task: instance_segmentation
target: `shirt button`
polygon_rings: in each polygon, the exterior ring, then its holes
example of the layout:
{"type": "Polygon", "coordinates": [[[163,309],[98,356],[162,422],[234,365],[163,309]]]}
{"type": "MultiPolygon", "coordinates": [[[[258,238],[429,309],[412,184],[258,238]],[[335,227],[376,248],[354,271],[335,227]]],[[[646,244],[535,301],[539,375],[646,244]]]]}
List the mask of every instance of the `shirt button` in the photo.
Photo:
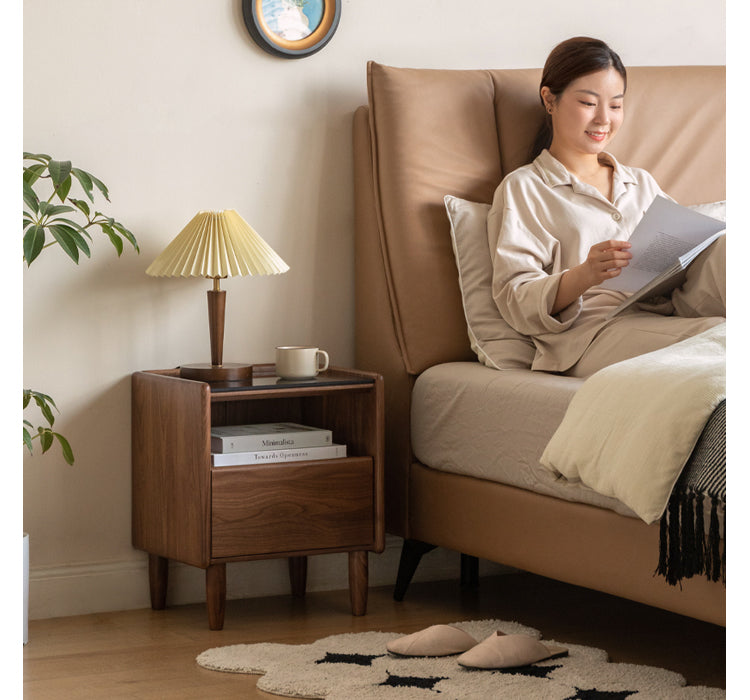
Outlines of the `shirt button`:
{"type": "Polygon", "coordinates": [[[622,215],[618,212],[614,212],[612,215],[613,220],[618,222],[622,219],[622,215]]]}

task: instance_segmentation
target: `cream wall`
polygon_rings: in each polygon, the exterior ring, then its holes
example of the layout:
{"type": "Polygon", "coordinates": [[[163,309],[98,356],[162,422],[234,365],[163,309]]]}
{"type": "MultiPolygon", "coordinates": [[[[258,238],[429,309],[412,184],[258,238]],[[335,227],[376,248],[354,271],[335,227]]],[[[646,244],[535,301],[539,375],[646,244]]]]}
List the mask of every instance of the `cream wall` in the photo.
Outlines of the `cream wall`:
{"type": "MultiPolygon", "coordinates": [[[[393,65],[442,68],[539,67],[555,42],[578,33],[602,37],[618,50],[627,65],[725,63],[723,5],[713,0],[596,0],[519,2],[434,0],[344,0],[338,33],[322,52],[298,61],[271,57],[253,43],[243,23],[240,0],[25,0],[23,7],[23,148],[67,159],[100,177],[110,188],[111,202],[98,205],[130,228],[140,240],[141,255],[127,249],[119,260],[106,239],[95,240],[92,258],[75,267],[57,250],[48,251],[23,274],[24,332],[24,385],[52,394],[62,411],[56,427],[71,440],[78,461],[71,469],[55,452],[26,459],[24,467],[24,530],[31,534],[31,618],[148,606],[145,556],[130,546],[130,374],[137,369],[166,367],[209,359],[204,280],[158,280],[145,276],[144,269],[199,209],[236,208],[291,266],[284,276],[227,280],[228,301],[225,361],[270,361],[275,344],[314,343],[328,350],[334,364],[349,365],[353,362],[353,222],[351,169],[351,118],[355,107],[366,102],[365,63],[370,59],[393,65]]],[[[287,592],[285,563],[275,561],[229,566],[229,597],[287,592]]],[[[346,587],[346,560],[334,555],[310,560],[310,588],[346,587]]],[[[203,572],[178,566],[171,572],[171,602],[202,601],[203,572]]],[[[393,583],[399,543],[391,540],[385,555],[370,558],[373,583],[393,583]]],[[[421,576],[453,575],[454,557],[437,553],[421,576]]]]}

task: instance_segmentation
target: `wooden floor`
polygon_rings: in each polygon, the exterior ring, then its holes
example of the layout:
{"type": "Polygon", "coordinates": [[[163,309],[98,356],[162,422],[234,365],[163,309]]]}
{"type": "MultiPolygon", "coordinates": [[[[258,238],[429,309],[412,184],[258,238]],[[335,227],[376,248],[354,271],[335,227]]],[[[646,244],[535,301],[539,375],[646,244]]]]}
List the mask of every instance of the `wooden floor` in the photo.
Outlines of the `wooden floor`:
{"type": "Polygon", "coordinates": [[[196,666],[195,657],[207,648],[232,644],[260,642],[307,643],[331,634],[369,630],[411,632],[436,623],[490,618],[517,621],[540,630],[544,638],[605,648],[613,661],[660,666],[683,674],[691,685],[725,686],[725,629],[605,595],[527,574],[512,574],[482,579],[477,589],[462,590],[457,582],[414,583],[401,604],[392,600],[392,588],[371,588],[367,616],[355,618],[350,615],[347,592],[308,593],[303,600],[288,596],[227,602],[225,630],[210,632],[204,605],[191,605],[159,611],[143,610],[97,614],[29,622],[29,642],[24,649],[24,698],[36,700],[111,698],[167,699],[208,698],[273,698],[255,688],[256,677],[210,671],[196,666]]]}

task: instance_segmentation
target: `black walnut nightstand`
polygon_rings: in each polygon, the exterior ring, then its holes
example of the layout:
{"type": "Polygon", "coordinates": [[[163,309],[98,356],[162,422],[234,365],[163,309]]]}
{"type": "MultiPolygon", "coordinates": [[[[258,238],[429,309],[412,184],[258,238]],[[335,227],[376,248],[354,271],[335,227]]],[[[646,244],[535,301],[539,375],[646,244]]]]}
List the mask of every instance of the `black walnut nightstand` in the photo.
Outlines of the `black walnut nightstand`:
{"type": "Polygon", "coordinates": [[[152,609],[166,608],[168,559],[205,569],[209,628],[223,629],[226,594],[226,564],[231,562],[288,557],[292,594],[304,596],[308,555],[338,552],[349,552],[349,586],[352,615],[366,614],[368,586],[368,552],[384,551],[383,468],[384,404],[382,376],[368,372],[333,367],[312,380],[286,381],[276,379],[273,365],[255,365],[251,380],[244,385],[223,387],[180,377],[180,369],[137,372],[132,375],[132,545],[149,553],[149,580],[152,609]],[[210,433],[212,425],[233,425],[284,421],[295,422],[333,430],[333,441],[347,445],[347,457],[331,460],[211,467],[210,433]]]}

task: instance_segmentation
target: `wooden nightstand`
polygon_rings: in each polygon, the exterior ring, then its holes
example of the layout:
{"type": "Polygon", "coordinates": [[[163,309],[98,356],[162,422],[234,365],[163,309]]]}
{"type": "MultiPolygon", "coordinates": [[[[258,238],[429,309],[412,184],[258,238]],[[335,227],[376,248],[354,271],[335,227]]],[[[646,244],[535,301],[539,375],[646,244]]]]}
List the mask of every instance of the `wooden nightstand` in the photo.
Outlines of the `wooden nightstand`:
{"type": "Polygon", "coordinates": [[[132,545],[149,553],[149,579],[152,609],[166,608],[168,559],[205,569],[209,628],[223,629],[227,562],[288,557],[292,594],[305,594],[307,555],[348,551],[350,601],[353,615],[366,614],[368,585],[368,552],[384,551],[383,482],[384,399],[382,377],[373,373],[333,368],[310,381],[288,382],[276,380],[273,365],[254,366],[252,385],[224,388],[181,378],[178,369],[137,372],[132,375],[132,545]],[[347,444],[347,457],[339,459],[212,468],[210,453],[210,426],[283,421],[302,423],[332,430],[334,442],[347,444]]]}

